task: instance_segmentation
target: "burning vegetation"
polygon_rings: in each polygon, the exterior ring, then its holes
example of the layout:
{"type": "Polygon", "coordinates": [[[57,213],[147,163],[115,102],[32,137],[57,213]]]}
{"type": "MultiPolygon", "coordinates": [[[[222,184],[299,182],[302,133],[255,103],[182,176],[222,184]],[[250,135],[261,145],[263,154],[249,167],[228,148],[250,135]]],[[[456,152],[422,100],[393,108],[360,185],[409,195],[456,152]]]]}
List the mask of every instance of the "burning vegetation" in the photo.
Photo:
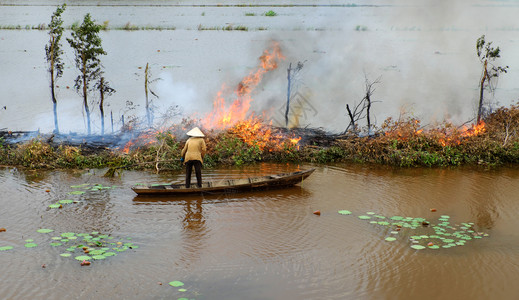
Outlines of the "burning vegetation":
{"type": "MultiPolygon", "coordinates": [[[[366,95],[359,104],[346,107],[350,122],[344,134],[330,134],[320,129],[302,128],[282,128],[273,126],[266,116],[259,116],[250,110],[254,92],[268,73],[274,71],[285,58],[278,43],[273,43],[258,59],[258,65],[234,87],[224,84],[216,94],[212,111],[199,118],[192,116],[175,124],[154,124],[148,99],[149,72],[147,64],[145,73],[146,109],[146,126],[123,125],[119,133],[97,136],[82,136],[60,134],[56,124],[56,131],[51,135],[27,135],[9,132],[0,133],[0,164],[36,168],[109,168],[111,175],[124,168],[153,169],[157,171],[181,169],[180,151],[186,139],[185,132],[195,126],[201,127],[206,134],[207,154],[204,160],[205,167],[211,168],[221,164],[238,165],[262,161],[310,163],[351,162],[378,163],[401,166],[421,166],[482,165],[491,166],[519,162],[519,106],[504,107],[484,116],[481,96],[477,124],[458,127],[450,123],[444,123],[437,126],[422,126],[421,121],[413,117],[387,118],[379,129],[370,120],[370,110],[374,102],[371,97],[380,78],[373,81],[366,79],[366,95]],[[366,118],[367,128],[360,128],[358,122],[366,118]]],[[[495,49],[482,38],[478,40],[478,54],[487,71],[488,60],[481,57],[499,57],[499,48],[495,49]]],[[[291,93],[290,74],[303,67],[301,61],[294,70],[289,63],[288,74],[287,112],[285,116],[287,125],[291,93]]],[[[493,74],[481,82],[481,92],[486,87],[485,83],[507,69],[497,66],[493,74]]],[[[58,62],[51,54],[49,60],[52,66],[58,62]]],[[[56,27],[60,27],[61,21],[57,20],[56,27]]]]}
{"type": "MultiPolygon", "coordinates": [[[[351,134],[334,135],[317,129],[306,129],[298,128],[290,129],[274,127],[257,116],[236,122],[224,130],[206,131],[208,152],[204,160],[205,168],[213,168],[219,165],[239,165],[263,161],[320,163],[343,162],[378,163],[400,166],[444,166],[477,165],[494,166],[519,162],[519,105],[513,105],[507,108],[500,108],[488,116],[478,125],[457,127],[448,122],[431,129],[421,127],[421,121],[411,117],[394,120],[390,118],[372,135],[363,137],[351,134]]],[[[148,130],[134,131],[132,137],[107,140],[110,144],[105,145],[82,142],[75,145],[71,143],[65,144],[55,136],[52,140],[42,135],[20,143],[10,143],[8,134],[3,137],[0,149],[0,162],[6,165],[22,166],[32,168],[110,168],[153,169],[158,171],[177,170],[181,168],[180,151],[185,140],[184,132],[195,123],[191,120],[185,120],[180,124],[154,131],[148,130]]]]}

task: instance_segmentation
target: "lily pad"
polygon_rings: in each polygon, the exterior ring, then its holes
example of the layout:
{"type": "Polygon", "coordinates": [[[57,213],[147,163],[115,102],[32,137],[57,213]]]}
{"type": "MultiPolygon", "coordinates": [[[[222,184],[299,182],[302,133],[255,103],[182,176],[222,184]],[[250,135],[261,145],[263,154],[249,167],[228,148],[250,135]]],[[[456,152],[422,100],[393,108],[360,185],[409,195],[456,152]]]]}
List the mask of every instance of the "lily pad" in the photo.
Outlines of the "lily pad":
{"type": "Polygon", "coordinates": [[[60,200],[59,203],[62,204],[69,204],[74,202],[73,200],[65,199],[64,200],[60,200]]]}
{"type": "Polygon", "coordinates": [[[393,237],[388,237],[384,239],[387,241],[394,241],[397,239],[393,237]]]}
{"type": "Polygon", "coordinates": [[[47,207],[51,208],[60,208],[61,204],[57,203],[53,204],[52,204],[47,207]]]}
{"type": "Polygon", "coordinates": [[[184,286],[184,283],[180,281],[171,281],[173,282],[169,282],[169,286],[170,285],[174,287],[177,287],[184,286]]]}
{"type": "Polygon", "coordinates": [[[419,250],[424,249],[427,247],[420,245],[412,245],[411,248],[419,250]]]}
{"type": "Polygon", "coordinates": [[[433,249],[437,249],[441,248],[437,245],[431,245],[433,246],[429,246],[428,248],[433,249]]]}
{"type": "Polygon", "coordinates": [[[375,213],[373,212],[366,212],[367,215],[375,215],[375,213]]]}
{"type": "Polygon", "coordinates": [[[91,257],[96,260],[101,260],[106,258],[106,256],[102,255],[96,255],[91,257]]]}
{"type": "Polygon", "coordinates": [[[84,191],[72,191],[74,192],[69,192],[69,194],[74,195],[81,195],[85,193],[84,191]]]}
{"type": "Polygon", "coordinates": [[[177,290],[180,292],[186,292],[187,290],[188,289],[184,289],[182,288],[177,290]]]}
{"type": "Polygon", "coordinates": [[[25,242],[29,243],[35,241],[32,239],[26,239],[25,242]]]}
{"type": "Polygon", "coordinates": [[[58,242],[54,242],[49,244],[52,246],[58,246],[62,245],[62,244],[58,242]]]}
{"type": "Polygon", "coordinates": [[[76,233],[70,232],[65,232],[67,233],[62,233],[61,236],[64,237],[68,238],[76,235],[74,234],[76,233]]]}
{"type": "Polygon", "coordinates": [[[36,247],[39,246],[35,243],[27,243],[26,242],[25,247],[30,248],[36,247]]]}
{"type": "Polygon", "coordinates": [[[90,251],[89,254],[94,255],[101,255],[106,252],[103,250],[92,250],[94,251],[90,251]]]}
{"type": "Polygon", "coordinates": [[[67,253],[63,253],[61,254],[60,255],[60,256],[65,257],[69,257],[73,254],[67,253]]]}
{"type": "Polygon", "coordinates": [[[4,247],[0,247],[0,251],[5,251],[13,249],[13,246],[2,246],[4,247]]]}
{"type": "Polygon", "coordinates": [[[338,213],[344,215],[348,215],[352,214],[351,211],[345,210],[339,210],[338,213]]]}
{"type": "Polygon", "coordinates": [[[103,255],[103,256],[108,257],[112,256],[116,256],[117,254],[113,252],[105,252],[103,255]]]}
{"type": "Polygon", "coordinates": [[[55,231],[51,229],[47,229],[41,228],[43,229],[38,229],[37,232],[40,233],[49,233],[55,231]]]}
{"type": "Polygon", "coordinates": [[[91,258],[90,256],[81,255],[83,256],[79,256],[75,257],[75,259],[80,261],[92,259],[91,258]]]}
{"type": "Polygon", "coordinates": [[[364,219],[362,220],[371,219],[371,217],[370,216],[362,215],[357,217],[360,219],[364,219]]]}

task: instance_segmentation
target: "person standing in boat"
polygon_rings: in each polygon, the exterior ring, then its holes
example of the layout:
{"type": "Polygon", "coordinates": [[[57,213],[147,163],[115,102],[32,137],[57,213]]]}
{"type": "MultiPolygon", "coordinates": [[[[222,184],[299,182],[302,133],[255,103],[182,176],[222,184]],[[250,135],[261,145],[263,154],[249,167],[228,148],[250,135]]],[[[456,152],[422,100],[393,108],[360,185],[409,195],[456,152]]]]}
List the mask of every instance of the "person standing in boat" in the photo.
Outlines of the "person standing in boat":
{"type": "Polygon", "coordinates": [[[202,177],[201,170],[203,162],[203,158],[206,152],[206,145],[204,139],[205,136],[199,128],[195,127],[186,134],[191,137],[187,141],[181,153],[181,161],[185,163],[186,169],[186,188],[190,188],[192,168],[194,167],[197,180],[197,186],[200,187],[202,186],[202,177]]]}

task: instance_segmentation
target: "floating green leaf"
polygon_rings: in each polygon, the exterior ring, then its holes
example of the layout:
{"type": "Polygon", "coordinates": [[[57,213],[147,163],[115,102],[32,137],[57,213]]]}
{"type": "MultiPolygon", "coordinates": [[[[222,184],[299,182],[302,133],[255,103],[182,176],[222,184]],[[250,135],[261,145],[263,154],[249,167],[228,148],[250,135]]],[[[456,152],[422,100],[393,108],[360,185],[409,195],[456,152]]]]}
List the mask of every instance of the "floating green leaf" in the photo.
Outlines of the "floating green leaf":
{"type": "Polygon", "coordinates": [[[431,249],[437,249],[441,248],[437,245],[433,245],[428,247],[431,249]]]}
{"type": "Polygon", "coordinates": [[[90,251],[89,254],[92,255],[101,255],[106,252],[103,250],[92,250],[94,251],[90,251]]]}
{"type": "Polygon", "coordinates": [[[105,252],[103,255],[106,257],[112,256],[116,256],[117,254],[113,252],[105,252]]]}
{"type": "Polygon", "coordinates": [[[51,208],[60,208],[61,204],[57,203],[53,204],[52,204],[47,207],[51,208]]]}
{"type": "Polygon", "coordinates": [[[75,259],[80,261],[92,259],[91,258],[90,256],[81,255],[83,256],[79,256],[75,257],[75,259]]]}
{"type": "Polygon", "coordinates": [[[375,213],[373,212],[366,212],[367,215],[375,215],[375,213]]]}
{"type": "Polygon", "coordinates": [[[62,244],[58,242],[54,242],[49,244],[52,246],[58,246],[62,245],[62,244]]]}
{"type": "Polygon", "coordinates": [[[76,233],[70,232],[64,232],[66,233],[62,233],[61,236],[64,237],[68,238],[76,235],[74,234],[76,233]]]}
{"type": "Polygon", "coordinates": [[[397,239],[393,237],[386,237],[385,240],[388,241],[394,241],[397,239]]]}
{"type": "Polygon", "coordinates": [[[43,229],[38,229],[37,232],[40,233],[49,233],[55,231],[51,229],[47,229],[41,228],[43,229]]]}
{"type": "Polygon", "coordinates": [[[64,200],[60,200],[59,203],[64,204],[69,204],[74,202],[73,200],[65,199],[64,200]]]}
{"type": "Polygon", "coordinates": [[[25,247],[30,248],[36,247],[39,246],[35,243],[27,243],[26,242],[25,247]]]}
{"type": "Polygon", "coordinates": [[[65,257],[69,257],[72,255],[69,253],[63,253],[61,254],[60,255],[60,256],[65,257]]]}
{"type": "Polygon", "coordinates": [[[345,210],[339,210],[338,213],[344,215],[350,215],[351,213],[351,211],[345,210]]]}
{"type": "Polygon", "coordinates": [[[187,290],[188,289],[184,289],[182,288],[177,290],[180,292],[186,292],[187,290]]]}
{"type": "Polygon", "coordinates": [[[102,255],[96,255],[91,257],[96,260],[101,260],[106,258],[106,256],[102,255]]]}
{"type": "Polygon", "coordinates": [[[69,194],[74,195],[81,195],[85,193],[84,191],[71,191],[73,192],[69,192],[69,194]]]}
{"type": "Polygon", "coordinates": [[[0,247],[0,251],[5,251],[13,249],[13,246],[2,246],[4,247],[0,247]]]}
{"type": "Polygon", "coordinates": [[[177,287],[184,286],[184,283],[180,281],[171,281],[173,282],[169,282],[169,286],[170,285],[174,287],[177,287]]]}
{"type": "Polygon", "coordinates": [[[421,245],[412,245],[411,248],[419,250],[423,249],[427,248],[421,245]]]}
{"type": "Polygon", "coordinates": [[[364,219],[362,220],[371,219],[371,217],[370,216],[362,215],[357,217],[360,219],[364,219]]]}
{"type": "Polygon", "coordinates": [[[28,242],[32,242],[35,240],[31,239],[26,239],[25,242],[30,243],[28,242]]]}

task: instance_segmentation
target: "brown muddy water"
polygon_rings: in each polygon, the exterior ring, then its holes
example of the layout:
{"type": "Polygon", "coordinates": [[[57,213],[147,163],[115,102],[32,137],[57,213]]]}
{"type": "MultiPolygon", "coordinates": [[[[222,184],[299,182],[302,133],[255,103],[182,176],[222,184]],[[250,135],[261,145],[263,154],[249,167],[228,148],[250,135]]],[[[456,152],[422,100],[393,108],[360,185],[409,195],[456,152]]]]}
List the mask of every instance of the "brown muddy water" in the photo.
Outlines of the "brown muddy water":
{"type": "MultiPolygon", "coordinates": [[[[6,169],[0,170],[0,226],[8,230],[0,233],[0,247],[13,246],[10,250],[0,251],[0,294],[2,299],[179,299],[516,299],[519,292],[517,283],[519,258],[518,210],[519,170],[506,168],[490,171],[463,169],[393,169],[384,167],[337,165],[317,167],[316,172],[298,187],[279,190],[248,193],[182,197],[143,197],[135,195],[129,187],[137,183],[155,183],[181,180],[182,174],[160,175],[144,172],[124,172],[120,178],[109,179],[102,177],[104,170],[35,172],[6,169]],[[475,231],[470,236],[483,236],[449,248],[414,250],[409,236],[424,234],[439,223],[440,216],[448,216],[447,231],[467,226],[475,231]],[[77,249],[72,252],[65,250],[85,237],[61,241],[64,245],[52,246],[53,238],[67,232],[106,235],[104,242],[117,255],[93,261],[90,266],[83,266],[73,258],[83,253],[77,249]],[[382,216],[424,218],[431,223],[429,227],[412,228],[371,224],[372,220],[382,220],[382,216]],[[79,201],[55,210],[48,206],[64,199],[79,201]],[[95,183],[110,188],[88,191],[95,183]],[[24,246],[30,238],[39,246],[31,248],[24,246]],[[183,287],[169,286],[170,281],[183,281],[183,287]],[[54,229],[52,233],[37,233],[40,228],[54,229]],[[123,252],[117,251],[125,247],[116,241],[133,247],[123,252]],[[339,210],[350,210],[352,215],[338,214],[339,210]],[[78,190],[86,191],[81,196],[69,193],[78,190]],[[368,220],[359,219],[361,215],[370,216],[368,220]],[[386,241],[386,237],[396,237],[395,241],[386,241]],[[72,257],[59,256],[68,252],[72,257]],[[312,214],[319,209],[322,215],[312,214]]],[[[232,178],[289,171],[314,167],[309,165],[259,164],[251,167],[203,171],[206,178],[232,178]]]]}

